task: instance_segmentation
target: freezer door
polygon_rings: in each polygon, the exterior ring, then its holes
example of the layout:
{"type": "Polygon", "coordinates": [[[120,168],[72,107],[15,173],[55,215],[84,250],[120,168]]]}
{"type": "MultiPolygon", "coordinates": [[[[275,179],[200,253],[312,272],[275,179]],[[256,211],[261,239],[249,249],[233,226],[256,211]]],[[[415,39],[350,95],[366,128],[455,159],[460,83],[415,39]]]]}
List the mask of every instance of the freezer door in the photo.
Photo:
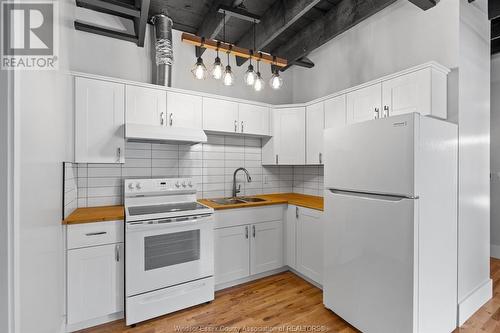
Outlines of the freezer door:
{"type": "Polygon", "coordinates": [[[387,333],[416,332],[414,321],[415,315],[414,296],[417,290],[414,281],[415,242],[418,220],[415,215],[417,211],[418,200],[395,197],[325,191],[325,250],[324,255],[325,271],[323,285],[323,299],[325,306],[361,331],[367,333],[387,333]]]}
{"type": "Polygon", "coordinates": [[[419,122],[417,113],[403,115],[363,122],[341,128],[329,129],[325,130],[324,140],[325,154],[325,187],[371,193],[398,195],[411,197],[415,196],[414,181],[415,170],[414,165],[416,149],[415,135],[419,122]]]}

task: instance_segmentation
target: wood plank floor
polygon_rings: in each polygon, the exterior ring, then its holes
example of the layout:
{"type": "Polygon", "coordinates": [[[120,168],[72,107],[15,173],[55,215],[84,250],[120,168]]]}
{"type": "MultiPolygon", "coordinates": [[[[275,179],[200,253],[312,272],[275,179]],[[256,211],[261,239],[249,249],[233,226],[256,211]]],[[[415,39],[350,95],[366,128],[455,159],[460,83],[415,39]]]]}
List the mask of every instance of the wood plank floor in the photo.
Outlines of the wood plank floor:
{"type": "MultiPolygon", "coordinates": [[[[259,332],[301,332],[333,332],[345,333],[358,331],[333,313],[322,306],[322,291],[290,272],[283,273],[217,292],[216,298],[211,304],[198,306],[160,317],[140,324],[133,328],[126,327],[123,320],[117,321],[82,331],[80,333],[116,333],[120,332],[135,333],[153,333],[182,332],[182,329],[191,329],[183,332],[246,332],[250,331],[259,332]]],[[[473,332],[500,333],[500,260],[491,259],[491,274],[494,285],[494,297],[461,327],[454,332],[467,333],[473,332]]]]}

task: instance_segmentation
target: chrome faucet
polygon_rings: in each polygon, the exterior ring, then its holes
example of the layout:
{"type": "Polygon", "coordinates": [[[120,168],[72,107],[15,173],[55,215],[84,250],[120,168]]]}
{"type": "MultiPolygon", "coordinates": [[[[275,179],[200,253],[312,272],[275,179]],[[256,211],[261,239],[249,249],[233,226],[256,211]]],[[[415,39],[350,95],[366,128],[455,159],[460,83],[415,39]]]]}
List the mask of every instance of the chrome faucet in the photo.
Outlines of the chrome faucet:
{"type": "Polygon", "coordinates": [[[246,175],[247,182],[251,182],[252,180],[250,175],[247,169],[240,167],[235,170],[233,176],[233,183],[232,196],[234,199],[237,195],[237,194],[241,192],[241,183],[237,188],[236,183],[236,176],[239,170],[240,171],[244,171],[244,172],[246,175]]]}

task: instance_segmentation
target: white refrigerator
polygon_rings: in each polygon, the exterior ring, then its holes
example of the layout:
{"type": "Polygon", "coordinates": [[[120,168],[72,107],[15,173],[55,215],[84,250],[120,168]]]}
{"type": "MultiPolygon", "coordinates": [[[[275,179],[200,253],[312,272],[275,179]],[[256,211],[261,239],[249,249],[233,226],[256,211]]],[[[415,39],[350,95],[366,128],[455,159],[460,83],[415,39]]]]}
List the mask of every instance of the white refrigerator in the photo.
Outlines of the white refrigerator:
{"type": "Polygon", "coordinates": [[[456,328],[457,289],[457,125],[412,113],[354,124],[343,128],[325,130],[325,237],[323,299],[324,305],[364,333],[451,332],[456,328]]]}

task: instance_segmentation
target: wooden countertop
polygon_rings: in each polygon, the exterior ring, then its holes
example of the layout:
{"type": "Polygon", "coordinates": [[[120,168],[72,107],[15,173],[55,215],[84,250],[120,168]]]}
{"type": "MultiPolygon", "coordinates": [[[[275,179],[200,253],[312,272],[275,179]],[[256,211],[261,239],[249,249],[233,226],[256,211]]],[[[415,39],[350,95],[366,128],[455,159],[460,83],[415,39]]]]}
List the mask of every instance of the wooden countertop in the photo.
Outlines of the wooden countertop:
{"type": "Polygon", "coordinates": [[[72,224],[90,223],[95,222],[111,221],[120,220],[124,220],[124,207],[120,205],[115,206],[104,206],[100,207],[78,208],[70,214],[67,218],[63,220],[63,224],[71,225],[72,224]]]}
{"type": "MultiPolygon", "coordinates": [[[[280,193],[278,194],[269,194],[250,196],[261,198],[267,200],[262,202],[254,202],[230,205],[219,205],[207,199],[202,199],[198,201],[216,210],[241,208],[250,207],[255,207],[280,204],[290,204],[307,208],[323,211],[323,197],[292,193],[280,193]]],[[[99,222],[120,220],[124,220],[124,206],[119,205],[115,206],[92,207],[84,208],[78,208],[65,219],[63,220],[63,224],[71,225],[72,224],[77,224],[99,222]]]]}
{"type": "Polygon", "coordinates": [[[267,201],[259,202],[252,202],[239,204],[229,205],[220,205],[213,202],[208,199],[204,199],[198,201],[216,210],[230,209],[250,207],[254,207],[270,205],[283,204],[290,204],[307,208],[323,211],[323,197],[302,194],[292,193],[277,193],[279,194],[274,194],[254,195],[250,197],[255,197],[264,199],[267,201]]]}

